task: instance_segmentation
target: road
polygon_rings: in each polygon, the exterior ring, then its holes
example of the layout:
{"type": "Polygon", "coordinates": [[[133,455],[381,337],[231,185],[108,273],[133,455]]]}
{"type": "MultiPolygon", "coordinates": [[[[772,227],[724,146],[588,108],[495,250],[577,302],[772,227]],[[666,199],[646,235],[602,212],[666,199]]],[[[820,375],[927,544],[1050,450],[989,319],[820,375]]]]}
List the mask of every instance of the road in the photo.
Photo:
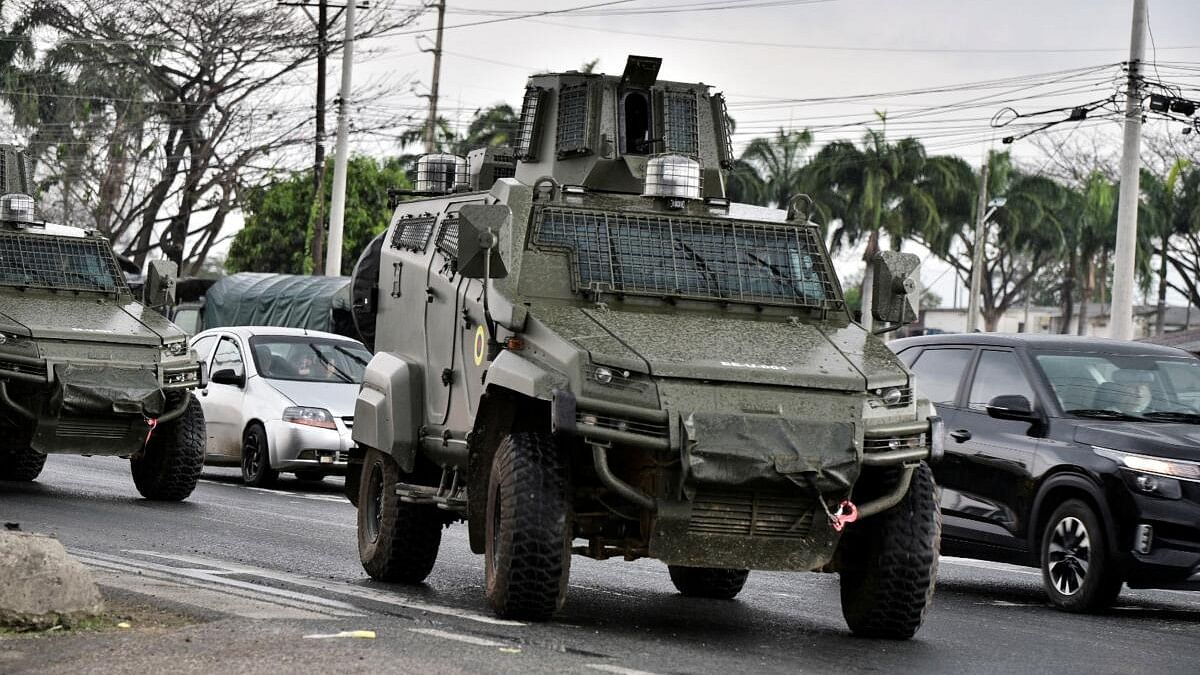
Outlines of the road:
{"type": "Polygon", "coordinates": [[[273,490],[244,488],[231,470],[209,468],[191,499],[179,504],[150,503],[137,497],[124,460],[53,455],[35,484],[0,483],[0,520],[20,523],[23,530],[53,534],[92,569],[106,591],[144,595],[165,606],[185,608],[206,620],[154,634],[103,634],[0,643],[0,672],[217,672],[624,673],[1027,673],[1197,673],[1196,643],[1200,637],[1200,593],[1125,590],[1113,612],[1100,616],[1069,615],[1044,604],[1037,570],[943,557],[935,601],[917,638],[903,643],[852,638],[840,617],[837,575],[755,572],[736,601],[689,600],[676,594],[661,563],[573,559],[568,603],[552,624],[526,624],[495,620],[483,597],[482,561],[470,553],[463,525],[446,530],[437,565],[427,584],[415,587],[370,582],[357,561],[354,508],[341,497],[337,478],[316,485],[285,479],[273,490]],[[376,631],[377,639],[313,639],[304,637],[365,629],[376,631]]]}

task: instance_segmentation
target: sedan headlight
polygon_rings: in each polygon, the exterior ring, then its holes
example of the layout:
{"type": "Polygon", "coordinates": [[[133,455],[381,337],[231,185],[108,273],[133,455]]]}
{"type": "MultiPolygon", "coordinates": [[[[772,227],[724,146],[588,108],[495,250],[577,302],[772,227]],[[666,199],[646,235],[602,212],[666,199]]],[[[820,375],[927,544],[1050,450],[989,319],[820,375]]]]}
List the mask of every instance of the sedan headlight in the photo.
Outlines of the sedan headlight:
{"type": "Polygon", "coordinates": [[[336,425],[333,417],[327,409],[307,407],[287,407],[283,413],[283,420],[294,424],[329,429],[336,429],[336,425]]]}
{"type": "Polygon", "coordinates": [[[1115,461],[1122,466],[1139,472],[1194,481],[1200,481],[1200,463],[1149,456],[1124,452],[1097,446],[1091,446],[1097,454],[1115,461]]]}

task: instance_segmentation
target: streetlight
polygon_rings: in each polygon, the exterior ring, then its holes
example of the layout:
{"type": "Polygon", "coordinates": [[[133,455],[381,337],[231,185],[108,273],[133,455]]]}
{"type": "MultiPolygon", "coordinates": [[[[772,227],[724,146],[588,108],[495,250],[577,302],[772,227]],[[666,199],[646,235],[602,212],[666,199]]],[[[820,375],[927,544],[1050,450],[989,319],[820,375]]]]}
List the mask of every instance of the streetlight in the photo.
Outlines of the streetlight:
{"type": "Polygon", "coordinates": [[[971,278],[970,293],[968,307],[966,331],[970,333],[976,331],[980,306],[980,298],[984,261],[985,229],[988,221],[997,210],[1006,204],[1006,197],[998,196],[986,202],[987,211],[977,220],[976,226],[971,278]]]}

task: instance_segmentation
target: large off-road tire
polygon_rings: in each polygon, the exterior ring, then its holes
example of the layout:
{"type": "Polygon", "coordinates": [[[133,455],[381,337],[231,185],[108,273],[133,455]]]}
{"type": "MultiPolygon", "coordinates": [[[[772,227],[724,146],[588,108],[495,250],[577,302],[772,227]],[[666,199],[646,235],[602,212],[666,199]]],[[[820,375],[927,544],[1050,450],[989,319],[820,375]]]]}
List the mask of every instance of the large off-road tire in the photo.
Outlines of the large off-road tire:
{"type": "Polygon", "coordinates": [[[266,431],[262,424],[256,422],[250,424],[244,432],[241,462],[242,481],[247,485],[255,487],[268,487],[274,484],[278,476],[278,472],[271,467],[268,439],[266,431]]]}
{"type": "Polygon", "coordinates": [[[669,564],[668,569],[671,581],[679,592],[684,596],[727,600],[732,599],[740,593],[749,576],[749,570],[677,566],[669,564]]]}
{"type": "Polygon", "coordinates": [[[1107,535],[1101,521],[1087,504],[1078,500],[1067,500],[1054,510],[1044,529],[1041,548],[1041,564],[1044,587],[1052,603],[1061,609],[1072,612],[1090,612],[1104,610],[1111,606],[1119,595],[1123,583],[1120,570],[1108,552],[1107,535]]]}
{"type": "Polygon", "coordinates": [[[548,435],[530,432],[518,432],[507,435],[497,450],[490,472],[486,520],[485,563],[487,599],[499,617],[537,621],[549,620],[563,604],[568,586],[572,526],[570,520],[566,469],[553,439],[548,435]]]}
{"type": "Polygon", "coordinates": [[[30,445],[32,438],[32,430],[26,431],[19,429],[0,426],[0,481],[17,481],[26,482],[35,480],[40,474],[44,466],[47,456],[34,450],[30,445]]]}
{"type": "Polygon", "coordinates": [[[149,442],[142,451],[131,459],[131,471],[134,482],[140,494],[147,499],[159,501],[180,501],[187,498],[194,490],[203,468],[206,436],[205,421],[200,403],[189,392],[187,407],[181,416],[154,429],[149,442]]]}
{"type": "Polygon", "coordinates": [[[357,531],[360,560],[365,570],[372,578],[383,581],[417,584],[423,582],[432,570],[438,554],[445,517],[435,506],[404,503],[396,493],[396,485],[403,475],[394,459],[381,451],[369,449],[364,461],[358,501],[357,531]]]}
{"type": "Polygon", "coordinates": [[[838,551],[841,599],[843,615],[852,632],[863,637],[909,639],[916,633],[931,602],[935,584],[940,543],[941,519],[932,472],[924,462],[914,472],[908,492],[899,504],[884,512],[848,525],[842,536],[838,551]]]}

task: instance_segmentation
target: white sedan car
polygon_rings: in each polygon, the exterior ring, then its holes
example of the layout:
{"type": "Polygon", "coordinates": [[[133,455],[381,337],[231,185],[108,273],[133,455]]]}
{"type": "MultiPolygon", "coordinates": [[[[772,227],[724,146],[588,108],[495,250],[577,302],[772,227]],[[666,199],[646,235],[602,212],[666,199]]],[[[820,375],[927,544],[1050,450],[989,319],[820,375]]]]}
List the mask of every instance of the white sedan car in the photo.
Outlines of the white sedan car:
{"type": "Polygon", "coordinates": [[[207,426],[206,464],[241,467],[244,483],[256,486],[270,485],[282,470],[305,480],[319,480],[329,474],[344,474],[348,455],[354,444],[351,437],[355,400],[371,353],[359,342],[336,334],[292,328],[254,326],[215,328],[198,333],[190,342],[210,373],[208,386],[198,392],[207,426]]]}

